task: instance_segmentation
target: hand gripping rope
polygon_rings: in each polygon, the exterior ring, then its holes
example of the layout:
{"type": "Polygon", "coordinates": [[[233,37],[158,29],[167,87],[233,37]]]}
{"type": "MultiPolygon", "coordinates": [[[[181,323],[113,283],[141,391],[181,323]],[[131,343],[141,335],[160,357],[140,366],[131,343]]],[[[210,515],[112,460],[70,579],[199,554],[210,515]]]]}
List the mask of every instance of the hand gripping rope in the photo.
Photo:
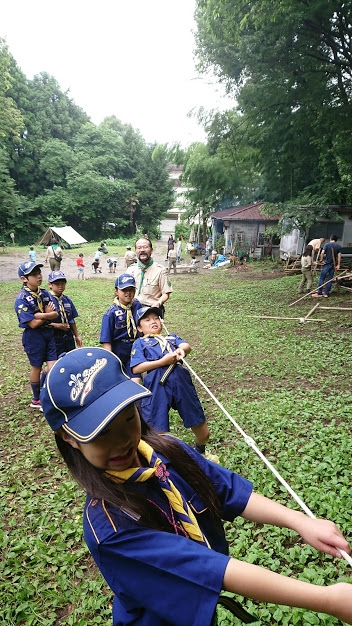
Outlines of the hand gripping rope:
{"type": "MultiPolygon", "coordinates": [[[[194,377],[201,385],[235,427],[242,436],[249,447],[251,447],[254,451],[262,460],[279,481],[286,489],[307,515],[312,519],[316,519],[316,517],[280,474],[265,456],[257,446],[253,438],[249,437],[214,395],[192,368],[183,358],[183,365],[185,365],[194,377]]],[[[352,558],[343,550],[337,548],[338,551],[345,560],[352,566],[352,558]]],[[[163,320],[161,320],[166,333],[169,334],[167,329],[163,320]]]]}

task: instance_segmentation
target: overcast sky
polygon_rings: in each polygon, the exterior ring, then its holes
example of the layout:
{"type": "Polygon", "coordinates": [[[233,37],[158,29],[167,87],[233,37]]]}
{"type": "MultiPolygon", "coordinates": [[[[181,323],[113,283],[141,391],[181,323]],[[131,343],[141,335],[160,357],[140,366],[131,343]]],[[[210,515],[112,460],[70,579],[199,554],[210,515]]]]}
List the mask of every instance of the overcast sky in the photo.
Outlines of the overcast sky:
{"type": "Polygon", "coordinates": [[[225,98],[223,90],[216,82],[197,77],[193,56],[194,38],[192,31],[195,0],[101,0],[92,4],[86,0],[5,0],[1,7],[0,36],[6,40],[10,52],[28,79],[44,70],[55,77],[63,91],[70,90],[70,96],[90,117],[98,125],[106,116],[115,115],[124,123],[130,123],[148,142],[169,143],[180,141],[185,146],[193,141],[206,139],[196,120],[187,119],[187,113],[202,106],[207,109],[231,106],[225,98]]]}

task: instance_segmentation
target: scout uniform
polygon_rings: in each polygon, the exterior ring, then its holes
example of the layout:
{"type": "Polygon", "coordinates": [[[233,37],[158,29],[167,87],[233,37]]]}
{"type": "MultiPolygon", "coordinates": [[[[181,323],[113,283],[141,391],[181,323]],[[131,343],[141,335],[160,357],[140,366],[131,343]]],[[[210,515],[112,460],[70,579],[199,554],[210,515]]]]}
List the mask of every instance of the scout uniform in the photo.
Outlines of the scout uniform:
{"type": "MultiPolygon", "coordinates": [[[[165,372],[169,370],[169,366],[159,367],[148,372],[143,377],[143,385],[152,391],[152,396],[145,397],[141,402],[141,410],[143,419],[157,430],[163,432],[169,431],[169,411],[171,407],[178,411],[186,428],[190,428],[206,421],[206,418],[188,370],[178,361],[165,379],[165,372]]],[[[176,335],[171,335],[166,337],[159,335],[152,336],[148,335],[137,339],[132,347],[130,368],[147,361],[153,361],[161,359],[166,351],[174,351],[181,344],[186,342],[176,335]]]]}
{"type": "MultiPolygon", "coordinates": [[[[126,512],[113,507],[98,499],[87,497],[84,515],[84,537],[92,556],[108,584],[115,594],[113,605],[113,626],[139,624],[146,626],[168,626],[172,615],[172,624],[179,626],[210,626],[222,587],[224,574],[229,560],[227,543],[222,526],[215,527],[200,497],[173,468],[169,460],[157,452],[172,482],[192,508],[201,531],[205,536],[211,549],[185,536],[179,524],[175,523],[171,532],[162,532],[141,525],[126,512]]],[[[184,443],[180,442],[186,449],[188,454],[194,458],[211,480],[218,494],[222,509],[222,519],[232,521],[245,509],[252,491],[251,482],[218,465],[210,463],[184,443]]],[[[144,497],[150,499],[169,519],[170,507],[156,478],[152,478],[143,482],[134,483],[134,488],[144,497]]]]}
{"type": "MultiPolygon", "coordinates": [[[[41,312],[45,312],[45,307],[50,301],[50,295],[48,291],[41,288],[36,292],[31,291],[28,287],[24,286],[19,293],[16,298],[14,306],[18,319],[20,328],[24,329],[22,336],[22,344],[27,355],[31,366],[41,367],[46,361],[56,361],[56,348],[54,338],[54,332],[49,321],[35,328],[29,327],[27,323],[35,319],[35,314],[41,312]]],[[[26,271],[30,271],[36,267],[42,267],[42,264],[38,264],[29,262],[23,266],[28,266],[26,271]]]]}
{"type": "MultiPolygon", "coordinates": [[[[50,292],[50,296],[58,315],[58,317],[50,321],[53,323],[67,323],[71,326],[75,324],[75,320],[78,316],[78,313],[74,304],[68,296],[64,294],[57,296],[50,292]]],[[[73,331],[72,333],[71,327],[68,331],[64,330],[54,329],[54,336],[57,352],[57,357],[64,352],[68,352],[76,348],[73,331]]],[[[64,273],[60,271],[49,272],[48,282],[51,283],[57,280],[66,280],[64,273]]]]}
{"type": "MultiPolygon", "coordinates": [[[[104,314],[102,320],[100,337],[99,341],[102,343],[110,343],[112,351],[122,362],[128,376],[133,378],[134,376],[130,368],[130,356],[133,343],[140,334],[137,329],[137,325],[135,320],[137,311],[142,308],[142,304],[137,300],[133,300],[132,305],[127,307],[120,303],[117,297],[113,303],[104,314]]],[[[131,281],[121,284],[119,288],[125,288],[129,286],[135,286],[134,279],[130,275],[131,281]]],[[[115,283],[115,289],[119,286],[118,280],[122,278],[120,276],[115,283]]]]}
{"type": "Polygon", "coordinates": [[[161,296],[166,293],[171,293],[173,290],[171,284],[168,279],[167,273],[167,269],[158,263],[154,263],[152,258],[146,266],[144,266],[139,262],[130,270],[132,275],[135,277],[136,287],[136,298],[145,306],[155,306],[158,302],[161,296]]]}

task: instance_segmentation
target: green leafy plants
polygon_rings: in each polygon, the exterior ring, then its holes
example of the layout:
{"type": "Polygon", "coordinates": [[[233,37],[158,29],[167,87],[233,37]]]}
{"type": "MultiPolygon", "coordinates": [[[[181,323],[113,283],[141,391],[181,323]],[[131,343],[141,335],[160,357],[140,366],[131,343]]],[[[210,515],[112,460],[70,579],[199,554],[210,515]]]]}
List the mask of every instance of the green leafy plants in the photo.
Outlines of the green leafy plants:
{"type": "MultiPolygon", "coordinates": [[[[303,325],[290,321],[254,319],[252,315],[285,315],[295,295],[296,277],[273,278],[257,263],[243,276],[230,270],[198,275],[176,276],[173,280],[174,291],[167,307],[166,322],[169,332],[175,332],[191,343],[192,351],[187,361],[222,404],[317,516],[333,519],[351,539],[351,427],[352,401],[349,388],[352,372],[349,316],[348,312],[327,312],[327,323],[303,325]]],[[[29,409],[28,363],[23,352],[13,304],[19,285],[14,283],[0,283],[0,293],[3,305],[0,347],[3,365],[0,386],[1,432],[0,481],[0,545],[2,552],[0,567],[0,623],[9,626],[108,626],[111,622],[112,595],[94,565],[83,541],[81,517],[84,496],[70,478],[56,450],[55,443],[42,415],[29,409]]],[[[286,574],[321,585],[348,579],[350,572],[346,562],[319,553],[308,546],[292,531],[260,526],[239,518],[232,524],[225,522],[231,555],[286,574]]],[[[223,465],[248,477],[256,490],[293,508],[299,507],[248,445],[200,384],[195,382],[208,419],[211,435],[209,450],[217,454],[223,465]]],[[[113,298],[111,280],[81,282],[70,281],[66,290],[77,306],[84,345],[98,345],[101,317],[113,298]]],[[[247,609],[257,616],[261,624],[338,625],[338,620],[298,609],[260,604],[244,599],[247,609]]],[[[185,430],[177,413],[171,412],[171,432],[191,443],[193,434],[185,430]]],[[[219,609],[219,625],[226,626],[239,623],[223,609],[219,609]]],[[[334,294],[334,303],[351,307],[352,296],[334,294]]],[[[312,302],[302,301],[298,317],[309,312],[312,302]]]]}

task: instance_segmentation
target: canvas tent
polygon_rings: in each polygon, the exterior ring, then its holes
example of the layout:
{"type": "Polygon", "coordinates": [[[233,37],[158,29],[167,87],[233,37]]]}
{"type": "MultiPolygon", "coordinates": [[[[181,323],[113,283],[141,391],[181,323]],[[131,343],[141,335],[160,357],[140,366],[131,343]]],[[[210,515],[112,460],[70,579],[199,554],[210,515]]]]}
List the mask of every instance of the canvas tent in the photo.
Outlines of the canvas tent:
{"type": "Polygon", "coordinates": [[[38,245],[42,244],[45,245],[49,245],[52,238],[57,239],[59,243],[68,244],[68,246],[82,244],[88,241],[85,239],[70,226],[66,226],[64,227],[52,227],[48,228],[41,238],[36,244],[38,245]]]}

